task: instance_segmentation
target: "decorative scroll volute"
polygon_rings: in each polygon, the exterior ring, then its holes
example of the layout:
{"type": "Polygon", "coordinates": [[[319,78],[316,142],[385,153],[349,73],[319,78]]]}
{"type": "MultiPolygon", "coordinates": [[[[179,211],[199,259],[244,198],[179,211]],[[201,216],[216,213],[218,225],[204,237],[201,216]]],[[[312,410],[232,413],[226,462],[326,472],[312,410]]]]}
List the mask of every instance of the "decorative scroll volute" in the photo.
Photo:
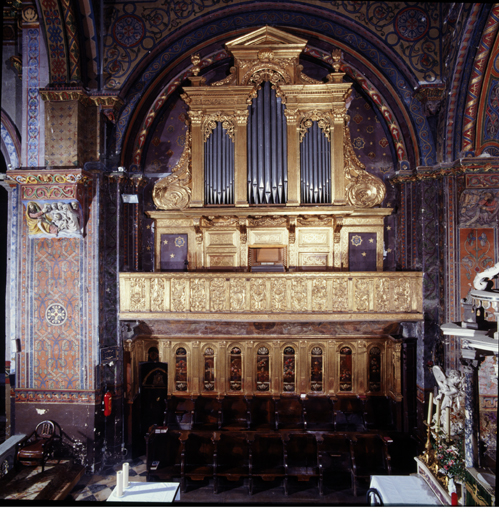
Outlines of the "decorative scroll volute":
{"type": "Polygon", "coordinates": [[[381,204],[386,194],[386,188],[383,181],[365,171],[365,167],[358,159],[355,154],[351,141],[348,125],[345,122],[344,153],[344,166],[347,204],[354,206],[369,208],[381,204]]]}
{"type": "Polygon", "coordinates": [[[187,129],[184,150],[178,163],[171,174],[161,179],[155,184],[152,195],[154,203],[158,209],[165,210],[183,210],[189,206],[191,195],[191,139],[190,130],[187,129]]]}

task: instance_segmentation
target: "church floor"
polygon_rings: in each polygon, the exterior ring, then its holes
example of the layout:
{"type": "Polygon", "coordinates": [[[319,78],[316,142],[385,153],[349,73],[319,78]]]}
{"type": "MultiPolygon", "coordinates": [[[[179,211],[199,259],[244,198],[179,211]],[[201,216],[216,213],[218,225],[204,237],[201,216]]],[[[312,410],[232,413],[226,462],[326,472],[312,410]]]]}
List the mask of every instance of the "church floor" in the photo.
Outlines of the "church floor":
{"type": "MultiPolygon", "coordinates": [[[[247,485],[243,486],[241,482],[237,483],[227,482],[218,494],[213,494],[213,479],[201,482],[190,482],[186,493],[179,491],[176,500],[176,504],[205,504],[209,505],[222,504],[278,504],[283,505],[287,504],[362,505],[366,504],[365,495],[367,489],[360,486],[358,492],[359,496],[355,497],[349,489],[334,491],[326,488],[324,497],[320,496],[315,481],[294,483],[290,486],[291,490],[288,496],[285,496],[282,482],[278,481],[266,483],[259,481],[254,495],[249,495],[247,485]]],[[[121,464],[106,471],[102,471],[100,475],[85,475],[73,489],[66,499],[81,502],[94,502],[105,501],[111,493],[116,483],[116,471],[121,469],[121,464]]],[[[130,479],[134,481],[146,481],[146,470],[145,457],[140,457],[130,462],[130,479]]]]}
{"type": "MultiPolygon", "coordinates": [[[[49,461],[43,473],[41,467],[31,468],[22,468],[13,475],[7,475],[8,481],[3,480],[0,495],[0,500],[31,501],[63,500],[67,502],[105,502],[110,495],[116,483],[116,471],[121,469],[121,465],[101,471],[98,475],[83,474],[82,466],[70,465],[68,461],[49,461]]],[[[175,504],[210,505],[223,504],[260,505],[265,504],[288,505],[364,505],[367,488],[359,486],[357,497],[348,489],[334,491],[326,486],[324,496],[319,495],[316,481],[304,482],[291,482],[289,495],[285,496],[282,481],[269,482],[257,481],[255,493],[249,496],[247,484],[226,482],[218,494],[213,494],[213,480],[203,482],[190,482],[186,493],[178,492],[175,504]]],[[[145,456],[130,461],[130,480],[135,481],[146,481],[146,473],[145,456]]]]}

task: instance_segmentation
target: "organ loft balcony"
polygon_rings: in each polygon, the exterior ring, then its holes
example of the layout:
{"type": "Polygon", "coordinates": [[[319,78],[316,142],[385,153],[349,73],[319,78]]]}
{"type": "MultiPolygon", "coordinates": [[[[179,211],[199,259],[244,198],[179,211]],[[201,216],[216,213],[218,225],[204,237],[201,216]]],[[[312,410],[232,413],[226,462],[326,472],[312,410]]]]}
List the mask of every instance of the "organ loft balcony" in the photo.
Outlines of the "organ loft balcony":
{"type": "Polygon", "coordinates": [[[155,224],[155,238],[156,272],[120,273],[120,319],[132,319],[264,321],[328,321],[381,320],[404,321],[422,319],[422,272],[383,272],[383,218],[392,210],[324,206],[312,208],[254,208],[207,208],[177,212],[148,212],[155,224]]]}

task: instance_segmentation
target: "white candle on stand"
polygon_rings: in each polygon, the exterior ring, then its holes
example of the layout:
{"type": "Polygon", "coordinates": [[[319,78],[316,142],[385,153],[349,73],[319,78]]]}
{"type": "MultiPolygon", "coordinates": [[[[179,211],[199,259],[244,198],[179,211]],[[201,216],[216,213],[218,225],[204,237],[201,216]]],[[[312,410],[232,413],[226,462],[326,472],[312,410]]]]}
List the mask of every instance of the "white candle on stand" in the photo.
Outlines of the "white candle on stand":
{"type": "Polygon", "coordinates": [[[436,413],[436,428],[438,428],[440,427],[441,415],[441,404],[442,400],[440,399],[437,400],[436,413]]]}
{"type": "Polygon", "coordinates": [[[125,490],[128,486],[129,488],[129,463],[124,463],[123,466],[123,486],[125,490]]]}
{"type": "Polygon", "coordinates": [[[123,495],[123,473],[122,471],[118,471],[117,474],[117,497],[122,497],[123,495]]]}
{"type": "Polygon", "coordinates": [[[450,440],[450,407],[447,407],[446,409],[445,424],[447,432],[447,440],[451,441],[450,440]]]}
{"type": "Polygon", "coordinates": [[[428,413],[427,422],[428,426],[430,426],[432,418],[433,406],[433,392],[430,392],[429,397],[428,413]]]}

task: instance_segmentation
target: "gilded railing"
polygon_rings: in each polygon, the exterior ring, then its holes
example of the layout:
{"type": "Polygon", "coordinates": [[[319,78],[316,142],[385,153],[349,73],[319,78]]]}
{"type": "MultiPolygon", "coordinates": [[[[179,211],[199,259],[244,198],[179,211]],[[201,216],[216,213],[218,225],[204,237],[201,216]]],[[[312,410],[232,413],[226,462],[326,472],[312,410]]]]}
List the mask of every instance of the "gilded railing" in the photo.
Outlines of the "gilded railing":
{"type": "Polygon", "coordinates": [[[120,319],[183,319],[271,321],[289,321],[379,320],[383,319],[404,320],[422,320],[422,272],[354,272],[240,273],[211,273],[195,272],[169,273],[120,273],[120,319]]]}

